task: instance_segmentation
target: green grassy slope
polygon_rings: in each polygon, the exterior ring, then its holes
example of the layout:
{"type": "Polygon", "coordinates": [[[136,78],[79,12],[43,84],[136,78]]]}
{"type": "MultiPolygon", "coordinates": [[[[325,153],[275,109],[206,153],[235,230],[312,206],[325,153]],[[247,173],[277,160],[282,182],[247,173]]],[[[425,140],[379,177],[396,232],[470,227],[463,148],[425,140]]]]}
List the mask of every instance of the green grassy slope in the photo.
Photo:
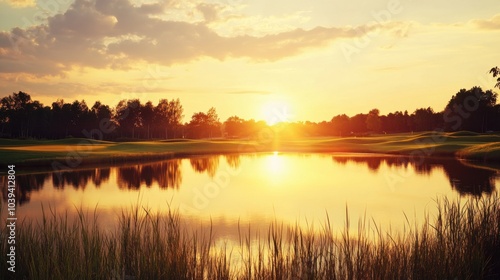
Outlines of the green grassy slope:
{"type": "Polygon", "coordinates": [[[0,164],[37,165],[45,165],[55,160],[63,161],[80,160],[84,163],[109,163],[133,160],[156,159],[203,154],[246,153],[274,151],[289,152],[338,152],[399,154],[419,156],[457,156],[467,159],[494,161],[500,161],[500,134],[477,134],[469,132],[441,133],[426,132],[417,134],[404,133],[400,134],[378,135],[367,137],[350,137],[340,138],[336,137],[285,139],[276,138],[268,140],[188,140],[182,139],[174,141],[111,142],[77,138],[47,141],[0,139],[0,164]]]}

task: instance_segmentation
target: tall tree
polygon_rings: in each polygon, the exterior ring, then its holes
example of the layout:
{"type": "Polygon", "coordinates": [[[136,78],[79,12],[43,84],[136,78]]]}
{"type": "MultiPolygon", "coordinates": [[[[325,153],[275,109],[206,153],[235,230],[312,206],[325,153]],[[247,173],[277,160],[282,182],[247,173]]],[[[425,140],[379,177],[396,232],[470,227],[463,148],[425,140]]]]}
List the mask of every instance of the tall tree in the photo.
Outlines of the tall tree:
{"type": "Polygon", "coordinates": [[[207,115],[207,123],[209,130],[209,137],[211,138],[216,135],[214,134],[218,132],[220,136],[220,129],[221,123],[220,123],[218,115],[215,108],[213,107],[211,107],[207,112],[206,117],[207,115]]]}
{"type": "Polygon", "coordinates": [[[366,122],[367,118],[367,115],[365,114],[358,114],[350,118],[350,127],[352,132],[357,133],[362,133],[367,132],[366,122]]]}
{"type": "Polygon", "coordinates": [[[241,118],[237,116],[231,116],[225,121],[223,126],[224,128],[224,133],[226,137],[231,137],[229,138],[237,137],[241,137],[241,136],[244,132],[244,123],[245,121],[241,118]]]}
{"type": "Polygon", "coordinates": [[[211,107],[206,113],[200,112],[193,114],[190,122],[188,125],[189,129],[189,133],[191,137],[198,138],[208,137],[213,138],[218,130],[220,134],[220,127],[221,125],[215,108],[211,107]]]}
{"type": "Polygon", "coordinates": [[[42,109],[43,106],[38,101],[34,102],[29,94],[21,91],[0,99],[0,106],[2,113],[2,117],[4,124],[2,129],[7,129],[9,135],[13,137],[33,137],[33,132],[36,126],[37,121],[35,112],[42,109]]]}
{"type": "Polygon", "coordinates": [[[368,130],[375,132],[379,132],[381,131],[381,127],[380,112],[378,109],[371,109],[366,119],[366,126],[368,130]]]}
{"type": "Polygon", "coordinates": [[[156,129],[159,133],[159,135],[164,135],[165,138],[174,137],[175,139],[177,129],[181,124],[183,117],[183,108],[181,104],[179,99],[169,101],[168,99],[161,99],[158,104],[155,108],[155,119],[156,129]],[[171,132],[169,136],[169,131],[171,132]]]}
{"type": "Polygon", "coordinates": [[[89,117],[90,116],[89,109],[84,100],[80,101],[76,100],[70,105],[70,129],[69,134],[75,137],[82,137],[82,130],[90,128],[89,117]]]}
{"type": "Polygon", "coordinates": [[[142,121],[140,107],[141,109],[141,104],[139,99],[133,99],[129,100],[121,100],[116,107],[115,120],[119,125],[122,136],[128,136],[132,138],[136,138],[136,130],[142,127],[142,121]]]}
{"type": "Polygon", "coordinates": [[[182,123],[182,119],[184,118],[183,111],[183,107],[181,104],[179,99],[174,100],[172,99],[168,104],[168,113],[169,111],[168,117],[169,115],[168,121],[169,127],[173,132],[173,137],[175,138],[177,137],[176,133],[178,128],[182,123]]]}
{"type": "Polygon", "coordinates": [[[447,130],[467,130],[481,132],[488,130],[491,125],[499,120],[492,120],[488,119],[489,112],[494,109],[498,95],[490,90],[484,91],[479,87],[474,87],[468,90],[462,89],[450,99],[444,110],[445,125],[447,130]]]}
{"type": "Polygon", "coordinates": [[[150,100],[143,105],[141,105],[140,110],[141,117],[142,119],[143,129],[145,130],[144,133],[146,139],[150,139],[151,137],[151,127],[153,126],[154,116],[155,118],[154,106],[150,100]]]}
{"type": "Polygon", "coordinates": [[[421,108],[416,110],[413,115],[412,118],[414,126],[413,126],[415,131],[428,131],[436,129],[438,124],[435,121],[435,114],[432,108],[428,107],[429,108],[421,108]]]}
{"type": "Polygon", "coordinates": [[[200,138],[208,136],[207,134],[208,130],[208,117],[205,113],[201,112],[197,112],[192,115],[191,120],[188,125],[189,129],[189,136],[192,138],[200,138]]]}
{"type": "Polygon", "coordinates": [[[338,115],[332,118],[331,123],[336,135],[340,136],[344,136],[348,135],[350,131],[349,124],[350,120],[348,116],[344,114],[340,115],[338,115]]]}

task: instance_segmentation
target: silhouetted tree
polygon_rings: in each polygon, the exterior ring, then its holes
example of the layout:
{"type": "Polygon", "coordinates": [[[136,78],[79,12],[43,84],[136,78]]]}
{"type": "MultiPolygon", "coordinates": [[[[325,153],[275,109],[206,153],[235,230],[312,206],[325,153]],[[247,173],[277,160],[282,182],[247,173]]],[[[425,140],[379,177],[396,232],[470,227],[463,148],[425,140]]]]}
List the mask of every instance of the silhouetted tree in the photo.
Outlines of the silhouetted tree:
{"type": "Polygon", "coordinates": [[[407,110],[403,115],[403,112],[399,111],[397,111],[393,113],[390,113],[386,116],[381,116],[382,130],[384,131],[393,133],[398,132],[404,132],[409,131],[408,125],[409,117],[407,110]]]}
{"type": "Polygon", "coordinates": [[[243,119],[236,116],[230,116],[224,123],[224,133],[226,137],[241,137],[244,132],[244,123],[245,121],[243,119]]]}
{"type": "Polygon", "coordinates": [[[345,136],[349,134],[350,132],[350,127],[349,129],[350,124],[350,120],[348,116],[344,114],[340,115],[338,115],[332,118],[331,122],[334,132],[335,130],[335,135],[341,136],[345,136]]]}
{"type": "Polygon", "coordinates": [[[142,127],[141,106],[141,102],[137,99],[133,99],[131,100],[121,100],[116,107],[115,119],[119,125],[121,133],[121,136],[135,138],[137,129],[142,127]]]}
{"type": "Polygon", "coordinates": [[[206,114],[202,112],[197,112],[199,113],[194,113],[191,118],[191,120],[188,125],[189,130],[188,134],[190,138],[201,138],[204,136],[208,136],[207,133],[208,130],[207,125],[207,118],[208,118],[206,114]]]}
{"type": "Polygon", "coordinates": [[[489,125],[499,121],[497,120],[489,120],[488,115],[493,109],[496,103],[497,95],[490,90],[484,91],[479,87],[474,87],[469,90],[461,89],[457,94],[453,95],[445,108],[443,115],[445,122],[446,129],[451,131],[462,130],[466,130],[479,132],[483,132],[489,130],[489,125]]]}
{"type": "Polygon", "coordinates": [[[380,113],[378,109],[372,109],[369,113],[366,119],[366,126],[368,130],[375,132],[380,132],[381,128],[381,126],[380,113]]]}
{"type": "Polygon", "coordinates": [[[169,103],[168,99],[161,99],[158,104],[155,108],[154,110],[155,116],[155,129],[160,137],[164,137],[166,139],[168,138],[169,116],[169,103]]]}
{"type": "Polygon", "coordinates": [[[70,121],[69,134],[75,137],[83,137],[82,130],[85,129],[90,129],[92,125],[91,124],[91,114],[89,109],[84,100],[80,101],[76,100],[70,105],[69,119],[70,121]]]}
{"type": "Polygon", "coordinates": [[[367,115],[365,114],[358,114],[350,118],[350,124],[351,132],[356,133],[363,133],[367,132],[366,122],[367,118],[367,115]]]}
{"type": "Polygon", "coordinates": [[[115,132],[116,126],[112,120],[114,116],[112,111],[109,106],[103,104],[99,101],[96,101],[92,107],[89,112],[91,120],[91,127],[89,127],[89,132],[95,129],[99,130],[104,129],[102,136],[105,139],[109,139],[113,137],[115,132]]]}
{"type": "Polygon", "coordinates": [[[198,138],[207,137],[211,138],[217,134],[214,134],[218,131],[220,132],[220,124],[218,116],[214,107],[211,107],[206,113],[200,112],[194,113],[189,124],[188,123],[189,130],[189,134],[191,137],[198,138]]]}
{"type": "Polygon", "coordinates": [[[37,101],[32,100],[30,95],[24,92],[21,91],[0,99],[0,114],[1,134],[6,136],[22,138],[33,137],[39,138],[44,136],[45,131],[41,130],[47,126],[49,116],[41,103],[37,101]]]}
{"type": "Polygon", "coordinates": [[[220,123],[218,115],[215,108],[213,107],[211,107],[207,112],[207,122],[209,129],[209,137],[211,138],[216,135],[217,131],[218,132],[220,133],[220,129],[221,123],[220,123]]]}
{"type": "Polygon", "coordinates": [[[144,138],[146,139],[150,139],[151,137],[151,127],[152,127],[155,116],[154,106],[151,101],[148,101],[148,102],[140,107],[140,113],[143,126],[144,134],[144,138]]]}
{"type": "MultiPolygon", "coordinates": [[[[103,122],[107,128],[111,122],[113,129],[101,135],[108,139],[127,138],[175,138],[180,136],[194,138],[209,138],[222,136],[233,137],[251,137],[255,139],[263,136],[262,131],[272,132],[272,137],[281,138],[328,136],[364,135],[369,131],[378,132],[382,131],[391,132],[425,131],[443,128],[448,131],[461,130],[468,130],[480,132],[493,131],[500,131],[500,105],[496,105],[498,95],[491,90],[485,91],[478,87],[467,90],[463,89],[451,97],[444,111],[436,112],[430,107],[417,109],[410,116],[406,110],[382,115],[376,108],[367,114],[360,114],[350,117],[344,114],[335,116],[329,121],[316,122],[306,121],[290,123],[281,123],[270,127],[265,121],[245,120],[237,116],[233,116],[227,119],[222,126],[215,108],[211,108],[206,112],[200,112],[193,114],[189,123],[182,124],[183,114],[183,107],[178,99],[161,99],[156,107],[149,101],[142,105],[139,99],[121,100],[113,110],[97,100],[90,109],[84,100],[67,103],[60,99],[45,107],[38,100],[32,100],[30,95],[21,91],[0,99],[0,137],[28,138],[37,138],[94,137],[89,131],[101,129],[103,122]]],[[[489,72],[500,79],[500,69],[496,67],[489,72]]],[[[500,88],[500,84],[494,85],[500,88]]]]}
{"type": "Polygon", "coordinates": [[[172,99],[169,103],[168,107],[169,109],[169,120],[168,124],[170,129],[172,130],[174,135],[173,136],[174,138],[178,137],[176,133],[178,129],[181,125],[182,124],[182,120],[184,117],[183,111],[183,107],[181,104],[179,99],[174,100],[172,99]]]}
{"type": "Polygon", "coordinates": [[[160,137],[164,137],[166,139],[170,137],[177,137],[176,132],[181,125],[182,118],[184,117],[183,112],[183,108],[181,104],[179,99],[168,101],[168,99],[161,99],[158,104],[154,109],[155,115],[155,126],[158,132],[160,137]],[[171,132],[169,136],[169,131],[171,132]]]}
{"type": "Polygon", "coordinates": [[[433,130],[439,128],[435,125],[437,125],[435,118],[435,114],[432,108],[428,107],[429,108],[422,108],[418,109],[414,112],[412,116],[413,126],[415,131],[428,131],[433,130]]]}

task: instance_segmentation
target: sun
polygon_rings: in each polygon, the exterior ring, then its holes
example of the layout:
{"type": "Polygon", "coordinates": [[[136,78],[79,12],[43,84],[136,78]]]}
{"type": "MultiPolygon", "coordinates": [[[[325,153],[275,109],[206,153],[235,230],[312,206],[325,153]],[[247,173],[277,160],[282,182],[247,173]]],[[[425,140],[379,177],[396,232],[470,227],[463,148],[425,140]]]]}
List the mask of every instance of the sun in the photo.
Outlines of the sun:
{"type": "Polygon", "coordinates": [[[274,125],[281,122],[291,122],[291,107],[288,101],[281,99],[277,99],[269,101],[262,106],[262,111],[261,115],[268,125],[274,125]]]}

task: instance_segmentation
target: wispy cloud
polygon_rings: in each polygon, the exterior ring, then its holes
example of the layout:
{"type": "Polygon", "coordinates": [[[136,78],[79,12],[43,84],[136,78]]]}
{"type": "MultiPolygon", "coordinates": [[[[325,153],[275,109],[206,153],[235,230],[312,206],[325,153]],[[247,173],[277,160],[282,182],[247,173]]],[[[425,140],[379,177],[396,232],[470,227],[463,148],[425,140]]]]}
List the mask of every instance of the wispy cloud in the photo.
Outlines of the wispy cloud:
{"type": "Polygon", "coordinates": [[[471,21],[472,24],[476,27],[483,30],[500,30],[500,14],[498,14],[493,17],[489,19],[476,19],[471,21]]]}
{"type": "Polygon", "coordinates": [[[18,8],[25,7],[31,7],[36,5],[36,0],[0,0],[0,2],[4,2],[13,7],[20,7],[18,8]]]}

